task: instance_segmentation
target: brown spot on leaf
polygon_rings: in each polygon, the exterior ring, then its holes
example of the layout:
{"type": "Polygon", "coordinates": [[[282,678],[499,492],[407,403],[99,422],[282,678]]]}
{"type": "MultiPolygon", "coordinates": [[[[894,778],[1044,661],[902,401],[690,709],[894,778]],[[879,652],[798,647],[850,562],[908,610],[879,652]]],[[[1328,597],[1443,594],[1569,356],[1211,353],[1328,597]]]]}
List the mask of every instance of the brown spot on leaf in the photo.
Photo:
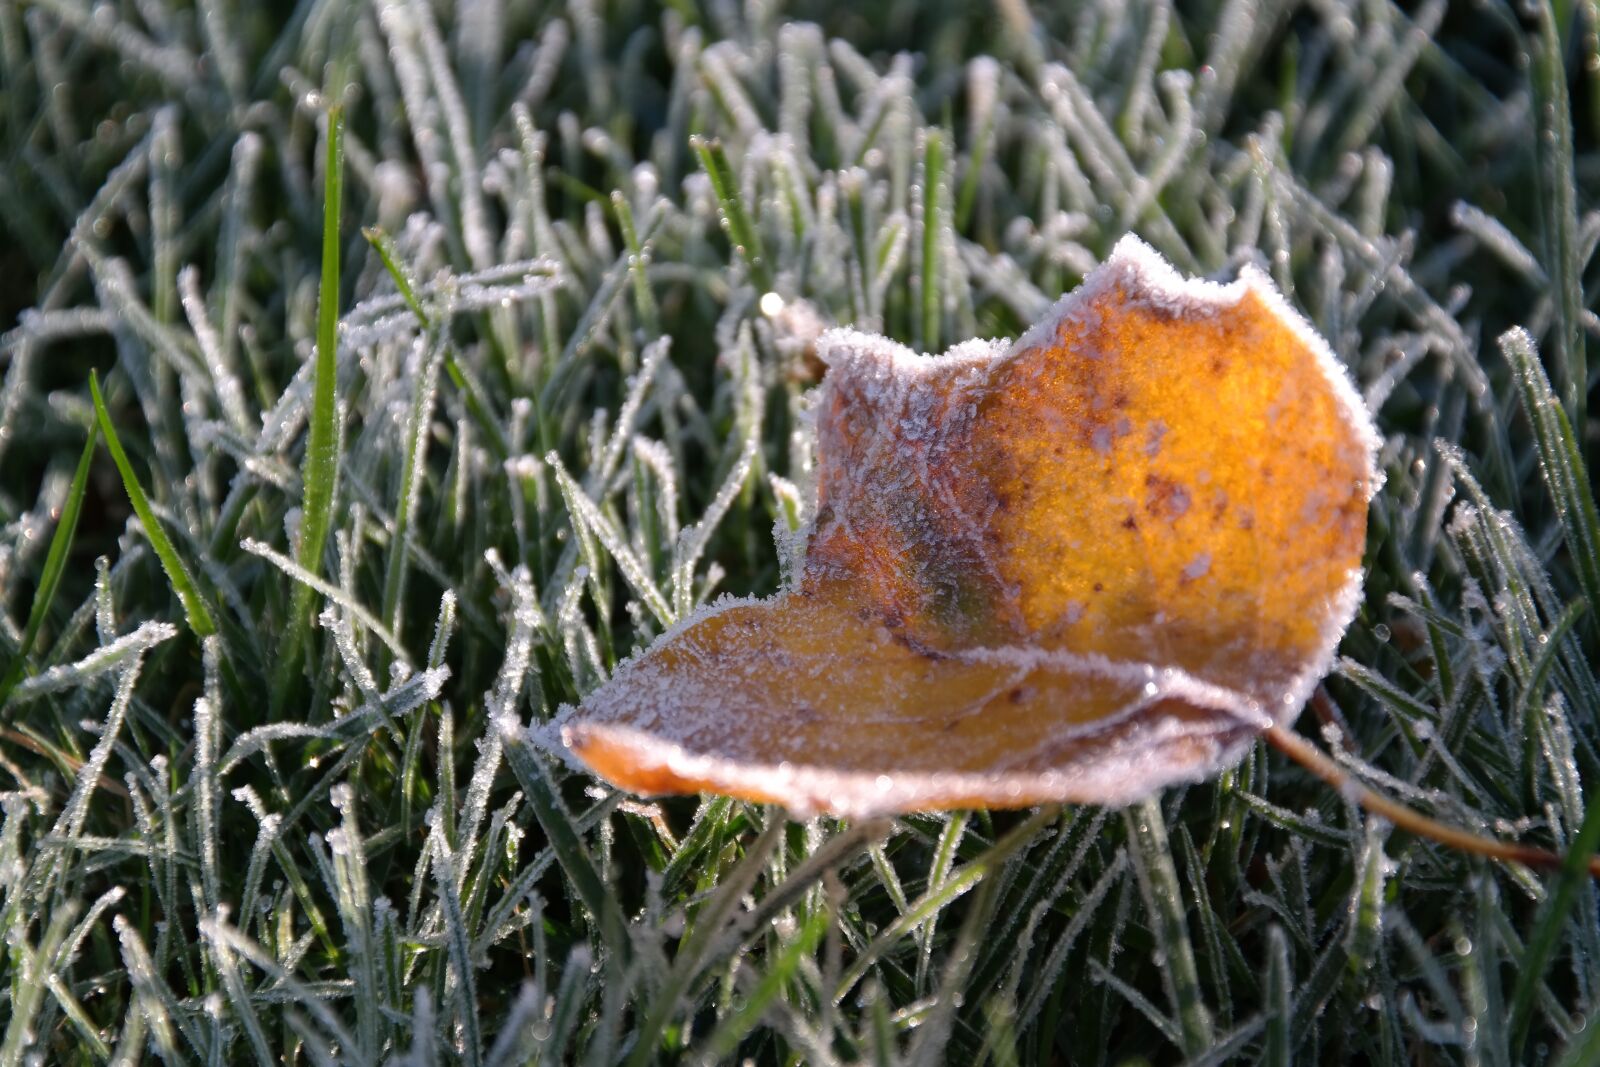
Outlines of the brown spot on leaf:
{"type": "Polygon", "coordinates": [[[1189,511],[1191,503],[1190,494],[1186,487],[1172,480],[1150,473],[1145,477],[1146,495],[1146,508],[1153,516],[1168,521],[1173,521],[1181,517],[1189,511]]]}

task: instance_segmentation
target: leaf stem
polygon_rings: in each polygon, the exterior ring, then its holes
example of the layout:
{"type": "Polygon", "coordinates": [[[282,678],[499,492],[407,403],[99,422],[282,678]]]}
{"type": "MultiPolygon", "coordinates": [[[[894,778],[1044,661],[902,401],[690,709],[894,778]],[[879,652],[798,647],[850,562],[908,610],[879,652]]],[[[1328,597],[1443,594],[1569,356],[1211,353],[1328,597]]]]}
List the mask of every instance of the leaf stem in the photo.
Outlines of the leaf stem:
{"type": "MultiPolygon", "coordinates": [[[[1384,818],[1405,831],[1430,839],[1459,851],[1547,871],[1560,870],[1568,859],[1563,854],[1537,847],[1485,837],[1440,822],[1365,786],[1340,765],[1298,734],[1280,725],[1272,725],[1265,730],[1265,738],[1272,745],[1365,810],[1384,818]]],[[[1600,857],[1589,857],[1586,868],[1592,877],[1600,879],[1600,857]]]]}

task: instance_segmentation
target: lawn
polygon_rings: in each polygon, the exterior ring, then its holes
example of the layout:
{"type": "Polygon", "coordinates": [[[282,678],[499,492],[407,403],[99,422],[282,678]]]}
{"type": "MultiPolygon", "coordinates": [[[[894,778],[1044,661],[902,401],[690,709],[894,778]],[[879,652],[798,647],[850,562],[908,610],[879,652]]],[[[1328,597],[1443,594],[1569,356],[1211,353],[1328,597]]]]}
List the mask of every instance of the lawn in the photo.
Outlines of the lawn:
{"type": "Polygon", "coordinates": [[[262,1063],[1485,1064],[1600,1063],[1600,900],[1584,866],[1600,840],[1600,534],[1591,469],[1600,452],[1590,351],[1600,346],[1600,3],[1554,2],[886,0],[846,5],[792,0],[298,0],[0,0],[0,1063],[262,1063]],[[1370,506],[1363,604],[1297,728],[1358,781],[1451,827],[1564,854],[1558,870],[1482,858],[1404,832],[1259,742],[1232,770],[1121,811],[1076,805],[837,821],[714,796],[648,800],[620,793],[542,748],[540,725],[599,686],[633,651],[719,595],[773,593],[793,566],[784,534],[807,503],[816,329],[849,324],[933,353],[973,337],[1017,337],[1131,231],[1185,272],[1226,282],[1254,264],[1326,338],[1379,423],[1384,484],[1370,506]]]}

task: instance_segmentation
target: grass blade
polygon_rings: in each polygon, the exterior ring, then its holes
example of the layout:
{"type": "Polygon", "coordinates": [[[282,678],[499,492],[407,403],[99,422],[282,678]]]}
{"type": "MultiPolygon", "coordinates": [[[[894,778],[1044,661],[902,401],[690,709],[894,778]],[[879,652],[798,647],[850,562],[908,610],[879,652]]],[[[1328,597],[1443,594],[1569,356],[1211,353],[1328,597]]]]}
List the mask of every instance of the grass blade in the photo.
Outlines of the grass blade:
{"type": "Polygon", "coordinates": [[[768,1006],[777,998],[794,975],[802,959],[810,957],[834,918],[829,909],[819,908],[772,963],[755,988],[744,1000],[738,1010],[729,1014],[706,1041],[703,1062],[714,1063],[727,1062],[743,1037],[759,1023],[768,1006]]]}
{"type": "Polygon", "coordinates": [[[430,319],[420,302],[408,273],[404,268],[395,249],[393,239],[379,227],[365,227],[362,231],[363,236],[379,256],[382,264],[394,283],[398,292],[422,328],[427,329],[430,325],[430,319]]]}
{"type": "Polygon", "coordinates": [[[1270,1067],[1289,1067],[1292,1061],[1290,1036],[1292,977],[1290,968],[1288,940],[1281,927],[1274,923],[1268,930],[1268,945],[1267,992],[1270,999],[1268,1006],[1269,1015],[1266,1021],[1266,1041],[1262,1062],[1270,1067]]]}
{"type": "Polygon", "coordinates": [[[1600,791],[1591,786],[1583,820],[1565,855],[1565,859],[1548,894],[1540,906],[1517,973],[1507,1029],[1512,1062],[1520,1062],[1530,1026],[1534,1001],[1573,907],[1585,882],[1590,876],[1590,861],[1600,844],[1600,791]]]}
{"type": "Polygon", "coordinates": [[[1542,223],[1545,249],[1545,269],[1554,291],[1557,315],[1554,327],[1556,363],[1561,372],[1563,408],[1574,427],[1586,427],[1586,395],[1589,386],[1582,319],[1584,304],[1582,254],[1579,247],[1579,217],[1574,175],[1574,144],[1565,47],[1558,22],[1571,24],[1570,7],[1559,17],[1551,0],[1526,5],[1537,25],[1531,45],[1532,62],[1530,66],[1534,105],[1540,124],[1535,142],[1540,159],[1542,223]]]}
{"type": "MultiPolygon", "coordinates": [[[[520,728],[508,723],[503,736],[506,758],[547,836],[563,869],[571,880],[579,898],[595,918],[608,946],[621,952],[624,923],[614,896],[607,890],[602,876],[579,837],[572,821],[565,811],[544,769],[538,765],[538,759],[520,728]]],[[[499,723],[491,728],[502,728],[499,723]]]]}
{"type": "Polygon", "coordinates": [[[91,371],[90,386],[96,418],[122,479],[129,500],[183,607],[190,627],[201,638],[216,634],[216,626],[195,585],[193,578],[160,523],[134,471],[106,408],[96,374],[91,371]]]}
{"type": "Polygon", "coordinates": [[[98,421],[91,427],[51,541],[39,583],[36,589],[20,645],[0,681],[0,707],[4,706],[10,693],[22,676],[28,656],[52,604],[62,576],[81,512],[90,468],[98,440],[98,421]]]}
{"type": "Polygon", "coordinates": [[[691,145],[711,181],[730,238],[738,255],[745,260],[757,289],[764,293],[773,289],[773,276],[758,231],[745,208],[733,170],[720,140],[696,137],[691,139],[691,145]]]}
{"type": "MultiPolygon", "coordinates": [[[[336,385],[340,255],[339,237],[342,195],[342,108],[336,105],[328,110],[325,155],[325,178],[322,249],[313,394],[303,472],[302,516],[296,561],[311,575],[320,575],[322,558],[332,523],[332,511],[339,466],[336,385]]],[[[277,718],[289,684],[297,670],[309,625],[314,590],[300,583],[293,592],[287,639],[274,689],[271,718],[277,718]]]]}
{"type": "Polygon", "coordinates": [[[1499,337],[1500,348],[1512,367],[1524,413],[1533,427],[1541,474],[1558,515],[1583,593],[1591,606],[1600,607],[1600,521],[1593,490],[1574,431],[1574,424],[1557,401],[1529,333],[1517,327],[1499,337]]]}
{"type": "Polygon", "coordinates": [[[945,140],[942,131],[930,129],[926,132],[923,157],[921,241],[920,338],[923,351],[933,353],[939,351],[942,316],[942,286],[940,264],[944,228],[947,224],[944,212],[945,184],[945,140]]]}
{"type": "Polygon", "coordinates": [[[1149,798],[1125,810],[1136,870],[1157,941],[1166,960],[1162,975],[1180,1024],[1185,1055],[1195,1057],[1209,1047],[1213,1038],[1210,1015],[1201,998],[1198,972],[1182,906],[1183,896],[1171,854],[1159,798],[1149,798]]]}

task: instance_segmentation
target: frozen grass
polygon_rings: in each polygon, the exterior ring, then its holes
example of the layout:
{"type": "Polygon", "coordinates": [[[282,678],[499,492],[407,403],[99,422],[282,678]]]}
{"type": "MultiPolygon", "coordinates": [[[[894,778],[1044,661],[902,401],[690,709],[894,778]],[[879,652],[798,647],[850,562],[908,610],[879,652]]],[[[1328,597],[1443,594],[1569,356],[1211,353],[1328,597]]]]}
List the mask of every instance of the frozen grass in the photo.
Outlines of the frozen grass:
{"type": "Polygon", "coordinates": [[[848,5],[485,0],[249,4],[230,0],[0,0],[0,918],[0,1061],[221,1063],[815,1062],[1594,1062],[1600,1031],[1600,903],[1580,864],[1600,836],[1600,527],[1585,466],[1600,231],[1600,50],[1595,4],[1196,3],[971,4],[920,0],[848,5]],[[1302,725],[1363,779],[1455,825],[1573,852],[1560,876],[1486,863],[1395,832],[1262,747],[1223,779],[1118,814],[1091,809],[792,824],[780,812],[718,799],[639,804],[549,761],[522,731],[597,684],[627,652],[715,593],[773,590],[808,459],[797,419],[810,376],[805,342],[819,324],[854,323],[924,348],[1021,330],[1131,228],[1186,270],[1228,277],[1246,260],[1262,263],[1350,364],[1387,435],[1363,612],[1302,725]],[[332,104],[343,111],[343,225],[323,241],[332,104]]]}

